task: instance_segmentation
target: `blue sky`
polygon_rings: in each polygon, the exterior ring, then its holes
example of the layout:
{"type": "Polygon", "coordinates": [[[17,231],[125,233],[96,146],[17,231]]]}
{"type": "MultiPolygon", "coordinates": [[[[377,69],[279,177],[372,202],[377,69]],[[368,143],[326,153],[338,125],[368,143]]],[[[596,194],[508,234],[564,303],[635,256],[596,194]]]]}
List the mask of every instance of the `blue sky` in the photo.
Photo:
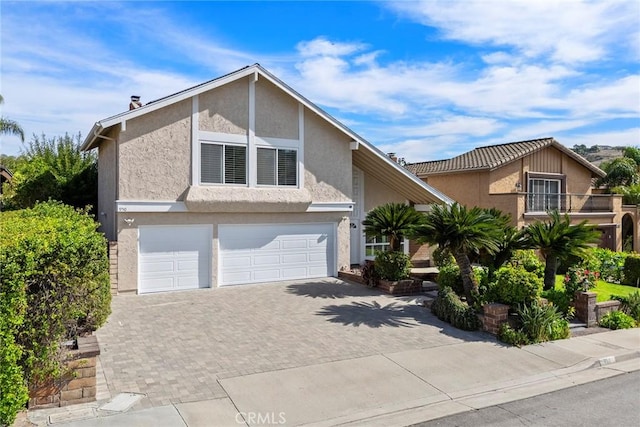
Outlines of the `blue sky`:
{"type": "MultiPolygon", "coordinates": [[[[384,151],[394,152],[410,162],[448,158],[478,146],[551,136],[570,148],[573,144],[640,145],[640,3],[636,1],[511,1],[503,0],[367,2],[178,2],[162,1],[99,2],[1,1],[1,93],[5,100],[1,115],[20,122],[29,139],[33,133],[50,136],[80,132],[85,136],[94,122],[127,109],[130,94],[140,95],[145,103],[257,62],[384,151]]],[[[16,137],[2,136],[1,153],[18,154],[22,145],[16,137]]]]}

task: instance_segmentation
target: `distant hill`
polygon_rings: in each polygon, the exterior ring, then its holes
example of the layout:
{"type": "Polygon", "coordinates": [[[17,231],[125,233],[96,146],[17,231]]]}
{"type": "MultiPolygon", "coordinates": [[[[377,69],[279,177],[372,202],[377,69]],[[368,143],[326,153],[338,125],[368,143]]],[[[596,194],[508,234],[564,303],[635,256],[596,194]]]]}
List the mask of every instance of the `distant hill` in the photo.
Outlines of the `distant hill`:
{"type": "Polygon", "coordinates": [[[614,146],[596,145],[591,147],[587,147],[584,145],[575,145],[570,149],[579,154],[598,167],[602,162],[623,156],[623,151],[624,147],[620,146],[612,147],[614,146]]]}

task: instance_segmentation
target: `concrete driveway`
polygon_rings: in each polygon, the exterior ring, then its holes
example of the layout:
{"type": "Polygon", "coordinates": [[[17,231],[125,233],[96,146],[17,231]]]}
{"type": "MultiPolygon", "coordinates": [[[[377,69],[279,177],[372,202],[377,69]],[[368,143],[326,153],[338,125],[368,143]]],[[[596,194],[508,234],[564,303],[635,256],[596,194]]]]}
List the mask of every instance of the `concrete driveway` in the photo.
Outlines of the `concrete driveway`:
{"type": "Polygon", "coordinates": [[[117,296],[113,299],[111,315],[107,324],[97,332],[101,350],[100,360],[109,392],[112,396],[124,392],[144,393],[146,397],[136,407],[141,408],[227,397],[219,381],[227,378],[368,356],[452,345],[470,341],[493,341],[489,335],[477,332],[469,333],[455,329],[437,319],[426,309],[418,305],[420,297],[392,297],[360,285],[329,278],[315,281],[277,283],[159,294],[117,296]]]}

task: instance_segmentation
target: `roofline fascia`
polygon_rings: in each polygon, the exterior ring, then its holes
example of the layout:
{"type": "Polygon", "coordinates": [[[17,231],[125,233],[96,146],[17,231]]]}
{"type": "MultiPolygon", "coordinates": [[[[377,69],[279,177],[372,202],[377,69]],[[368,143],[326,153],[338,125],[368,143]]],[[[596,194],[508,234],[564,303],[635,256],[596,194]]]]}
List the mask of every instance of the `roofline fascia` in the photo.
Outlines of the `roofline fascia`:
{"type": "Polygon", "coordinates": [[[87,151],[93,149],[93,144],[98,137],[99,134],[103,129],[99,122],[95,122],[89,133],[85,138],[80,148],[81,151],[87,151]]]}

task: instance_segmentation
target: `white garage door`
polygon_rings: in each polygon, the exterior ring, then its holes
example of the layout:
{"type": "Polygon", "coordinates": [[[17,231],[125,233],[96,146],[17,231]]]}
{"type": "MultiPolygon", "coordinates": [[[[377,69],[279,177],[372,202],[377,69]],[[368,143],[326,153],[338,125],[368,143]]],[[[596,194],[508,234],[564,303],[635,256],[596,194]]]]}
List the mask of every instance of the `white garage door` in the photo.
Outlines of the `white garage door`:
{"type": "Polygon", "coordinates": [[[139,230],[139,278],[138,289],[139,293],[145,293],[202,288],[210,286],[212,226],[141,226],[139,230]]]}
{"type": "Polygon", "coordinates": [[[265,282],[272,281],[325,277],[334,275],[335,255],[335,224],[315,224],[261,225],[219,225],[220,264],[219,269],[219,286],[265,282]]]}

